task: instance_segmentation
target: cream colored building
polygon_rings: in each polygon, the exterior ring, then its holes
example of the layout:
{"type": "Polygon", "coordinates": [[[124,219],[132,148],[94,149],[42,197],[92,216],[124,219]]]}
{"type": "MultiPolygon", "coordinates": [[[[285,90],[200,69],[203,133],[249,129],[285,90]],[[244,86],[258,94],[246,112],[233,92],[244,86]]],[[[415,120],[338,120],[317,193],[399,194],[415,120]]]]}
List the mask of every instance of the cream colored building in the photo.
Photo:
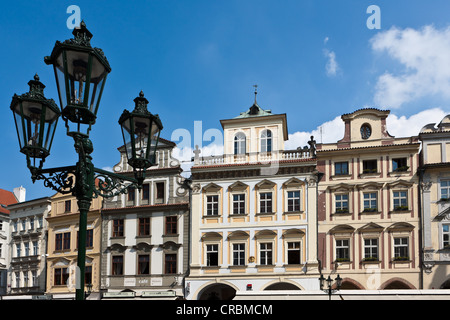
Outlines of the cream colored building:
{"type": "Polygon", "coordinates": [[[450,265],[450,166],[450,115],[447,115],[438,125],[434,124],[429,124],[423,127],[419,135],[422,145],[421,157],[422,161],[421,170],[421,197],[423,224],[423,252],[423,289],[450,289],[450,283],[449,279],[450,265]]]}
{"type": "Polygon", "coordinates": [[[191,213],[192,217],[190,274],[185,281],[187,299],[232,299],[237,292],[275,289],[298,290],[317,290],[319,286],[318,279],[316,212],[317,177],[315,169],[314,148],[284,151],[284,143],[288,138],[286,114],[275,114],[258,106],[256,102],[238,117],[221,121],[224,135],[224,155],[212,157],[199,157],[199,150],[195,151],[194,165],[191,169],[192,175],[192,188],[191,213]]]}
{"type": "Polygon", "coordinates": [[[323,175],[319,183],[318,206],[318,254],[324,276],[331,275],[334,280],[338,273],[343,280],[342,289],[362,289],[369,290],[392,289],[420,289],[420,218],[418,181],[419,152],[420,144],[417,137],[397,138],[389,135],[386,120],[390,111],[368,108],[358,110],[352,113],[341,115],[345,125],[342,139],[334,143],[317,145],[317,168],[323,175]]]}
{"type": "MultiPolygon", "coordinates": [[[[70,194],[65,194],[58,193],[50,198],[51,202],[51,210],[48,214],[47,219],[48,234],[47,261],[47,289],[46,293],[56,299],[75,299],[78,247],[79,212],[76,198],[70,194]]],[[[98,294],[100,286],[100,259],[101,249],[100,245],[101,235],[101,222],[100,209],[102,205],[102,197],[93,198],[87,218],[86,261],[85,284],[92,284],[93,297],[98,294]]]]}

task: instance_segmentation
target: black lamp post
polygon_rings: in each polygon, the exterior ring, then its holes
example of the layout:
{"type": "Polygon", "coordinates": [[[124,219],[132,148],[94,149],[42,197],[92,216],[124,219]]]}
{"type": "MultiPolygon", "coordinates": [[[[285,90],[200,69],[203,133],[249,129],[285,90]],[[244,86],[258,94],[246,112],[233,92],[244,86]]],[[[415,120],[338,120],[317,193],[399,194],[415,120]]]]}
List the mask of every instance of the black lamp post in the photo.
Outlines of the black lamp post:
{"type": "Polygon", "coordinates": [[[322,275],[322,273],[319,279],[320,289],[329,295],[329,300],[331,300],[331,297],[333,293],[340,290],[342,283],[342,278],[340,278],[339,273],[335,279],[336,283],[336,285],[334,289],[333,288],[333,281],[329,275],[327,279],[322,275]],[[325,282],[326,280],[327,288],[324,288],[325,282]]]}
{"type": "Polygon", "coordinates": [[[78,259],[77,263],[79,276],[76,282],[76,300],[85,299],[84,289],[87,216],[93,197],[110,197],[127,192],[129,187],[141,187],[147,168],[155,164],[155,152],[162,124],[157,115],[152,115],[147,109],[148,102],[141,91],[140,97],[135,99],[136,109],[130,113],[125,110],[120,119],[128,158],[137,179],[95,168],[92,162],[93,145],[89,137],[90,128],[95,122],[107,74],[111,71],[109,64],[101,49],[91,47],[90,42],[92,35],[87,29],[85,23],[81,22],[80,27],[73,30],[74,38],[61,42],[57,41],[51,55],[43,60],[48,64],[53,64],[61,109],[60,112],[53,100],[46,99],[43,94],[44,86],[36,75],[34,80],[29,82],[30,91],[20,96],[14,95],[11,104],[19,140],[20,151],[27,156],[27,165],[31,172],[33,184],[36,180],[43,180],[45,186],[64,194],[72,194],[77,198],[80,215],[78,245],[78,259]],[[49,154],[57,122],[60,115],[65,122],[67,134],[74,139],[74,146],[79,158],[75,166],[42,169],[45,159],[49,154]],[[129,181],[128,185],[124,187],[123,181],[129,181]],[[40,160],[38,165],[35,160],[40,160]]]}

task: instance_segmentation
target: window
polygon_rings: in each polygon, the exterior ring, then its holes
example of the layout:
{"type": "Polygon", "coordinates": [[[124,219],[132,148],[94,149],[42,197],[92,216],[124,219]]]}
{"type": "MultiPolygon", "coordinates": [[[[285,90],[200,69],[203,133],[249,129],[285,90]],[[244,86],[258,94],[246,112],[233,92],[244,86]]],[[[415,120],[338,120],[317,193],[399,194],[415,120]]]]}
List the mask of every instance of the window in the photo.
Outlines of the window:
{"type": "Polygon", "coordinates": [[[177,216],[167,216],[166,219],[166,234],[173,234],[173,235],[177,234],[177,216]]]}
{"type": "Polygon", "coordinates": [[[156,202],[159,203],[163,203],[165,198],[165,183],[163,182],[157,182],[156,185],[156,202]]]}
{"type": "Polygon", "coordinates": [[[450,180],[441,180],[440,183],[440,194],[441,200],[445,200],[450,198],[450,180]]]}
{"type": "Polygon", "coordinates": [[[348,175],[349,173],[348,166],[348,162],[336,162],[334,166],[335,166],[335,175],[348,175]]]}
{"type": "Polygon", "coordinates": [[[30,255],[29,244],[30,243],[26,242],[24,244],[24,250],[25,256],[29,256],[30,255]]]}
{"type": "Polygon", "coordinates": [[[33,270],[31,271],[32,275],[32,286],[34,287],[38,286],[38,282],[37,271],[35,270],[33,270]]]}
{"type": "Polygon", "coordinates": [[[407,195],[407,191],[394,191],[393,194],[393,199],[394,211],[397,211],[408,210],[407,195]]]}
{"type": "Polygon", "coordinates": [[[233,194],[233,214],[245,214],[245,194],[233,194]]]}
{"type": "MultiPolygon", "coordinates": [[[[86,238],[85,247],[88,248],[92,248],[93,246],[93,229],[90,229],[86,230],[86,238]]],[[[79,231],[77,231],[77,249],[79,246],[79,231]]]]}
{"type": "Polygon", "coordinates": [[[218,245],[216,244],[209,244],[211,245],[206,245],[206,262],[207,266],[218,266],[218,245]]]}
{"type": "Polygon", "coordinates": [[[128,187],[127,200],[130,202],[134,202],[135,196],[135,188],[133,187],[128,187]]]}
{"type": "Polygon", "coordinates": [[[63,212],[71,212],[71,200],[66,200],[64,204],[65,206],[65,211],[63,212]]]}
{"type": "Polygon", "coordinates": [[[123,275],[123,256],[113,256],[112,259],[112,275],[123,275]]]}
{"type": "Polygon", "coordinates": [[[124,220],[122,219],[115,219],[114,221],[113,219],[113,224],[112,237],[123,237],[124,235],[124,220]]]}
{"type": "Polygon", "coordinates": [[[43,218],[41,215],[38,219],[38,228],[42,228],[43,226],[43,218]]]}
{"type": "Polygon", "coordinates": [[[377,171],[377,160],[363,160],[363,173],[376,173],[377,171]]]}
{"type": "Polygon", "coordinates": [[[339,195],[335,195],[335,207],[336,213],[347,213],[349,212],[348,199],[348,194],[337,194],[339,195]]]}
{"type": "Polygon", "coordinates": [[[350,255],[349,240],[347,239],[337,239],[336,242],[336,261],[350,261],[350,255]]]}
{"type": "Polygon", "coordinates": [[[3,230],[3,222],[4,221],[0,220],[0,231],[3,230]]]}
{"type": "Polygon", "coordinates": [[[34,256],[38,255],[38,241],[33,241],[33,255],[36,255],[34,256]]]}
{"type": "Polygon", "coordinates": [[[55,268],[54,271],[54,285],[64,285],[66,284],[69,277],[69,275],[68,268],[55,268]]]}
{"type": "Polygon", "coordinates": [[[237,244],[233,244],[233,265],[237,266],[241,266],[245,265],[245,245],[244,243],[241,243],[237,244]]]}
{"type": "Polygon", "coordinates": [[[364,260],[367,261],[378,261],[378,239],[365,239],[364,242],[364,260]]]}
{"type": "Polygon", "coordinates": [[[272,150],[272,134],[270,130],[263,130],[261,136],[261,152],[271,152],[272,150]]]}
{"type": "Polygon", "coordinates": [[[272,213],[272,192],[262,192],[264,193],[260,193],[260,213],[272,213]]]}
{"type": "Polygon", "coordinates": [[[86,230],[86,247],[92,248],[93,246],[93,229],[90,229],[86,230]]]}
{"type": "Polygon", "coordinates": [[[288,191],[287,194],[288,208],[288,212],[291,212],[300,211],[300,191],[288,191]]]}
{"type": "Polygon", "coordinates": [[[176,274],[177,272],[177,267],[176,269],[177,261],[177,255],[175,254],[165,254],[165,274],[176,274]]]}
{"type": "Polygon", "coordinates": [[[70,249],[70,232],[65,232],[67,233],[59,233],[55,234],[55,249],[56,251],[70,249]]]}
{"type": "Polygon", "coordinates": [[[24,219],[22,220],[21,221],[22,229],[20,230],[25,231],[26,229],[26,220],[24,219]]]}
{"type": "Polygon", "coordinates": [[[15,274],[15,287],[18,288],[20,287],[20,274],[21,273],[17,272],[15,274]]]}
{"type": "Polygon", "coordinates": [[[17,232],[17,221],[14,221],[13,224],[13,231],[16,232],[17,232]]]}
{"type": "Polygon", "coordinates": [[[218,207],[219,196],[217,195],[208,195],[207,198],[207,214],[208,216],[217,215],[219,214],[219,205],[218,207]]]}
{"type": "Polygon", "coordinates": [[[392,159],[392,170],[399,172],[406,171],[410,168],[407,165],[407,158],[394,158],[396,159],[392,159]]]}
{"type": "Polygon", "coordinates": [[[240,132],[236,134],[236,135],[234,138],[234,154],[237,155],[241,155],[246,153],[246,137],[244,133],[240,132]]]}
{"type": "Polygon", "coordinates": [[[28,273],[29,272],[25,271],[23,272],[24,286],[24,287],[28,287],[28,282],[29,278],[28,273]]]}
{"type": "Polygon", "coordinates": [[[142,200],[144,200],[148,201],[150,197],[150,188],[149,184],[143,184],[142,187],[142,200]]]}
{"type": "Polygon", "coordinates": [[[363,195],[364,201],[363,206],[364,204],[364,211],[367,212],[373,212],[377,211],[377,193],[375,192],[372,192],[368,193],[364,193],[363,195]]]}
{"type": "Polygon", "coordinates": [[[299,264],[301,263],[300,246],[300,242],[289,242],[287,243],[288,247],[287,252],[288,264],[299,264]]]}
{"type": "Polygon", "coordinates": [[[409,260],[408,239],[409,238],[394,238],[394,260],[409,260]]]}
{"type": "Polygon", "coordinates": [[[260,264],[263,265],[272,265],[272,243],[260,243],[260,264]]]}
{"type": "Polygon", "coordinates": [[[445,248],[449,248],[450,246],[450,229],[448,224],[444,224],[443,226],[442,224],[442,247],[445,248]]]}
{"type": "Polygon", "coordinates": [[[22,244],[18,243],[16,245],[16,257],[20,257],[21,255],[21,245],[22,244]]]}
{"type": "Polygon", "coordinates": [[[149,236],[150,234],[150,218],[148,217],[144,218],[139,218],[139,231],[138,235],[141,236],[149,236]]]}
{"type": "Polygon", "coordinates": [[[85,274],[84,283],[85,285],[90,284],[92,284],[92,266],[85,266],[85,274]]]}
{"type": "MultiPolygon", "coordinates": [[[[33,230],[34,230],[34,217],[31,217],[30,220],[30,229],[33,230]]],[[[1,227],[0,225],[0,229],[1,231],[1,227]]]]}
{"type": "Polygon", "coordinates": [[[138,274],[149,274],[150,272],[150,261],[149,255],[139,255],[138,258],[138,274]]]}

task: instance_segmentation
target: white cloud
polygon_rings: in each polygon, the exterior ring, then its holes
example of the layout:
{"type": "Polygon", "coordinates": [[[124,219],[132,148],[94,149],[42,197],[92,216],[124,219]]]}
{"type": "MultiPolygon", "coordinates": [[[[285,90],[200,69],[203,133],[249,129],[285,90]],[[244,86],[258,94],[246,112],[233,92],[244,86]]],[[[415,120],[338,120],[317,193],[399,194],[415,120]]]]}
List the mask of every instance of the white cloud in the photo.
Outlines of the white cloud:
{"type": "Polygon", "coordinates": [[[401,73],[387,71],[378,78],[375,89],[374,102],[384,108],[399,108],[404,104],[423,97],[438,96],[445,99],[450,98],[450,27],[443,29],[437,29],[432,26],[426,26],[418,30],[410,28],[402,29],[393,27],[386,31],[380,32],[370,40],[373,51],[387,54],[404,67],[401,73]]]}
{"type": "MultiPolygon", "coordinates": [[[[440,108],[432,108],[420,112],[409,117],[396,115],[391,113],[387,118],[387,129],[390,134],[396,137],[400,137],[417,136],[422,128],[424,126],[430,123],[439,123],[450,111],[445,111],[440,108]]],[[[335,143],[344,137],[344,123],[339,115],[332,120],[324,123],[317,128],[309,132],[301,131],[289,134],[289,140],[285,142],[285,149],[290,150],[305,146],[310,139],[311,135],[313,136],[317,143],[335,143]],[[322,127],[322,132],[320,131],[320,127],[322,127]]]]}
{"type": "Polygon", "coordinates": [[[326,69],[326,75],[330,77],[335,76],[339,68],[338,64],[336,60],[336,56],[334,51],[330,51],[326,49],[325,48],[324,53],[325,57],[327,58],[326,69]]]}

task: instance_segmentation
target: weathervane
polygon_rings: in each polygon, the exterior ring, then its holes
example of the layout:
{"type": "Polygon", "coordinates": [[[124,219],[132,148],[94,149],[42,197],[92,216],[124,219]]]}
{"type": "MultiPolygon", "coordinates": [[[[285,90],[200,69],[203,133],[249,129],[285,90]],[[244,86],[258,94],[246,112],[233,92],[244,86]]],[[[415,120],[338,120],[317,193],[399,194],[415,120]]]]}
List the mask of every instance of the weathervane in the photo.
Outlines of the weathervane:
{"type": "Polygon", "coordinates": [[[258,85],[256,84],[252,86],[255,88],[254,95],[255,93],[255,105],[256,103],[257,89],[258,85]]]}

